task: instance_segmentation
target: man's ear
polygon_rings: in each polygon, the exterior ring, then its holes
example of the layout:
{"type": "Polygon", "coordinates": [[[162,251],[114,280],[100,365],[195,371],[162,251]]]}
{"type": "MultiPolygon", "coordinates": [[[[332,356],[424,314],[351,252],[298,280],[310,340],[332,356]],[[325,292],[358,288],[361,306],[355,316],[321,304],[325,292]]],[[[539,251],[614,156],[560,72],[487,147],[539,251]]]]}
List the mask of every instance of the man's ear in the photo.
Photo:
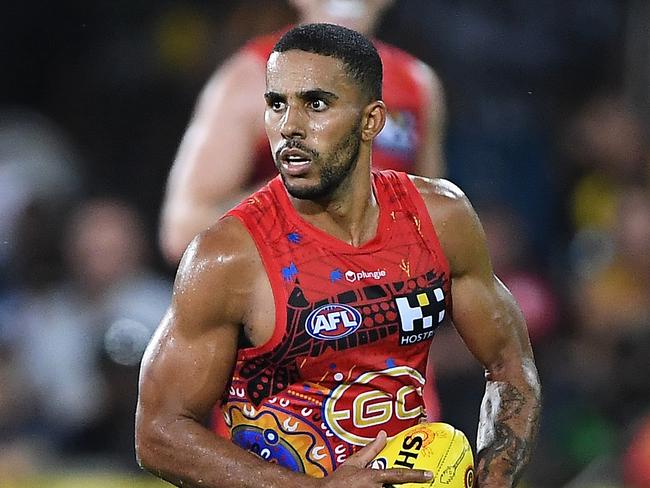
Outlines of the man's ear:
{"type": "Polygon", "coordinates": [[[378,100],[370,103],[364,109],[362,121],[361,134],[363,141],[372,141],[384,127],[386,120],[386,107],[383,101],[378,100]]]}

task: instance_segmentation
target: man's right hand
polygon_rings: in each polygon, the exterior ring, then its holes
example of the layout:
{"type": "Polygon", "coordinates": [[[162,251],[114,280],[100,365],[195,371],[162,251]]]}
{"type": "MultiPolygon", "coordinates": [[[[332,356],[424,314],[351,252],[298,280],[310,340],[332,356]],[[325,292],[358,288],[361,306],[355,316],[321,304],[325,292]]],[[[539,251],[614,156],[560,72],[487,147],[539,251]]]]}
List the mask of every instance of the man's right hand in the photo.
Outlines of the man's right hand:
{"type": "Polygon", "coordinates": [[[416,483],[425,483],[431,481],[433,473],[429,471],[399,468],[381,470],[368,468],[368,464],[376,457],[386,444],[386,433],[381,430],[376,439],[353,455],[329,476],[322,479],[320,486],[336,488],[343,487],[368,488],[380,488],[385,484],[416,483]]]}

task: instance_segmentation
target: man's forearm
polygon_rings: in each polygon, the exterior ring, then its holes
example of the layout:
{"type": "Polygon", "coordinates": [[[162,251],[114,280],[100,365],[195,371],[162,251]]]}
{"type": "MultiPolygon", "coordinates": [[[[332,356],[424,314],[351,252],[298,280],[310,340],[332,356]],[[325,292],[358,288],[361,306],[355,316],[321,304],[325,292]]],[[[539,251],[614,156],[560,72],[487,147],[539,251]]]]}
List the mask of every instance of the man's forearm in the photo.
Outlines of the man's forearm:
{"type": "Polygon", "coordinates": [[[481,409],[477,446],[477,474],[478,488],[511,488],[515,485],[530,457],[538,429],[541,404],[540,387],[536,369],[533,362],[529,361],[524,366],[520,375],[513,379],[495,380],[488,379],[481,409]]]}
{"type": "Polygon", "coordinates": [[[276,464],[269,463],[240,448],[229,441],[218,437],[191,419],[180,419],[162,428],[142,429],[137,437],[136,446],[139,463],[145,469],[177,486],[203,488],[235,487],[240,488],[275,488],[310,487],[314,479],[291,471],[276,464]]]}

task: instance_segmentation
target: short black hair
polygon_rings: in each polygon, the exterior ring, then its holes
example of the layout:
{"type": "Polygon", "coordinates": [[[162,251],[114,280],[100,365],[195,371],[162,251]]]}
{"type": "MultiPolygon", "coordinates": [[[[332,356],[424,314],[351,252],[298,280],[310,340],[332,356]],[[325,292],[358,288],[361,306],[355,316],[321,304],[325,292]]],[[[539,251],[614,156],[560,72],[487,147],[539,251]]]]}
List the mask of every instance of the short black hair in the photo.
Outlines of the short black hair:
{"type": "Polygon", "coordinates": [[[343,62],[347,73],[358,84],[368,101],[381,100],[382,96],[382,81],[383,71],[381,59],[375,47],[369,39],[356,31],[337,25],[325,23],[314,23],[301,25],[293,28],[284,34],[274,46],[273,52],[285,52],[291,50],[300,50],[320,55],[333,57],[343,62]]]}

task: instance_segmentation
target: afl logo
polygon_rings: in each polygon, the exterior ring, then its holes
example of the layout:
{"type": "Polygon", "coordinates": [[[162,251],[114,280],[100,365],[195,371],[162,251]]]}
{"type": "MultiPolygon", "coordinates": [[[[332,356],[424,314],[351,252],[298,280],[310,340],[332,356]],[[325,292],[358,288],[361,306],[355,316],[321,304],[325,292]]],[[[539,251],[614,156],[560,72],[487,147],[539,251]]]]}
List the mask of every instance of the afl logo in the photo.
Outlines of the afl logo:
{"type": "Polygon", "coordinates": [[[338,339],[349,335],[356,331],[361,325],[362,319],[361,314],[354,308],[347,305],[334,303],[321,306],[312,311],[308,316],[305,323],[305,328],[308,334],[316,339],[331,340],[338,339]]]}

